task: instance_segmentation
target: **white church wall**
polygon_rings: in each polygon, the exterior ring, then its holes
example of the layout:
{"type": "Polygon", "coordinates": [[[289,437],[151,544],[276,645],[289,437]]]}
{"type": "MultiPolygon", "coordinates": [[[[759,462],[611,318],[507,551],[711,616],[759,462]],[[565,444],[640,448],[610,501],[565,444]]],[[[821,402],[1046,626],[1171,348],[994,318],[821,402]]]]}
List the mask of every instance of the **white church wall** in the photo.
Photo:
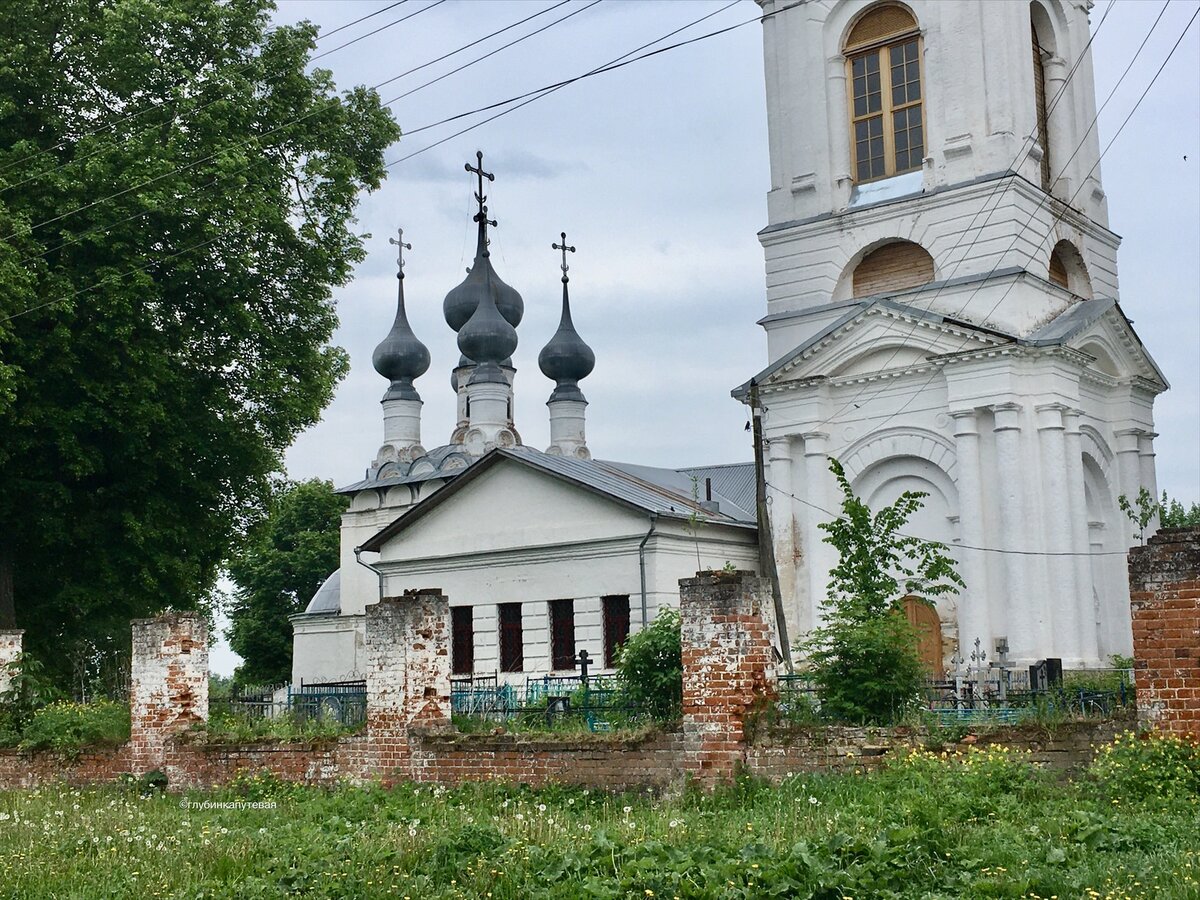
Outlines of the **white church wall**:
{"type": "Polygon", "coordinates": [[[364,616],[293,616],[293,685],[298,688],[302,682],[309,683],[329,681],[355,680],[365,676],[365,627],[364,616]]]}
{"type": "MultiPolygon", "coordinates": [[[[906,4],[915,16],[922,34],[925,137],[924,190],[963,183],[1014,167],[1033,184],[1040,183],[1039,156],[1019,153],[1036,126],[1029,4],[1019,2],[967,4],[912,0],[906,4]]],[[[771,222],[796,221],[848,206],[853,188],[850,166],[847,74],[842,48],[856,17],[872,5],[864,0],[807,3],[803,15],[777,15],[763,22],[771,175],[768,209],[771,222]]],[[[1055,30],[1043,45],[1054,50],[1046,67],[1047,97],[1051,99],[1079,61],[1063,100],[1051,115],[1051,172],[1061,177],[1055,193],[1065,199],[1077,194],[1076,203],[1101,225],[1107,224],[1107,209],[1097,176],[1081,191],[1078,185],[1099,157],[1098,137],[1084,132],[1096,110],[1089,55],[1078,61],[1088,38],[1087,11],[1079,4],[1039,0],[1055,30]],[[1084,148],[1067,163],[1080,140],[1084,148]]],[[[778,11],[787,0],[760,0],[765,12],[778,11]]]]}

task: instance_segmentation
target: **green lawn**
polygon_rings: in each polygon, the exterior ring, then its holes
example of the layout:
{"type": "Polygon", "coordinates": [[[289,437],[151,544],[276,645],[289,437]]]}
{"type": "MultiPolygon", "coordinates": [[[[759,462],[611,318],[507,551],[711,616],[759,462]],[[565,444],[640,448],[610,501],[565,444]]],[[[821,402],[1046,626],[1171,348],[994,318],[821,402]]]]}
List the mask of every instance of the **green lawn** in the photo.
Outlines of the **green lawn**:
{"type": "Polygon", "coordinates": [[[1200,898],[1200,754],[1186,744],[1129,739],[1075,782],[1061,783],[1002,750],[974,752],[961,759],[920,752],[870,776],[799,776],[776,788],[748,780],[713,795],[682,789],[670,797],[613,795],[557,787],[538,791],[499,786],[308,789],[257,776],[218,792],[140,796],[135,787],[0,793],[0,896],[25,898],[206,897],[614,898],[791,897],[852,898],[1200,898]],[[205,802],[263,801],[275,808],[201,809],[205,802]]]}

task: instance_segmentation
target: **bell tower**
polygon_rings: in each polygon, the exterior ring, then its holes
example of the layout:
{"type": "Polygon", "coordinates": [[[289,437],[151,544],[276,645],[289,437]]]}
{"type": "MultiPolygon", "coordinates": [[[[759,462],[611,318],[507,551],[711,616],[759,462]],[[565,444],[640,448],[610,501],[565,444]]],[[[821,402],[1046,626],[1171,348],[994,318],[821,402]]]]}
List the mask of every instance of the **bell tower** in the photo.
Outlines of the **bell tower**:
{"type": "Polygon", "coordinates": [[[841,460],[856,493],[872,505],[890,503],[905,489],[928,495],[909,531],[952,547],[968,588],[955,598],[937,600],[946,660],[970,652],[976,638],[989,655],[1002,640],[1016,662],[1058,655],[1069,665],[1092,665],[1131,646],[1127,586],[1119,561],[1129,539],[1117,498],[1155,490],[1152,399],[1168,386],[1118,304],[1117,237],[1110,229],[1101,175],[1088,15],[1091,0],[960,2],[941,0],[757,0],[762,8],[770,167],[767,224],[758,234],[765,254],[768,367],[734,392],[763,416],[774,549],[793,634],[821,624],[832,551],[817,526],[832,516],[839,500],[828,459],[841,460]]]}

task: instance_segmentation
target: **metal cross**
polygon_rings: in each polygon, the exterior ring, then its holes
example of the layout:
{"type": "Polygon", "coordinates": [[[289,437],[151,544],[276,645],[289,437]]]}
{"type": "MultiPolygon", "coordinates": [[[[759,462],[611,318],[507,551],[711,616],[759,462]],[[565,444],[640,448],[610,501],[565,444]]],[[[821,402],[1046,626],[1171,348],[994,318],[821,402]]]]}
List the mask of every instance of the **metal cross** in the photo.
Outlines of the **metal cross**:
{"type": "Polygon", "coordinates": [[[478,222],[482,220],[495,227],[497,222],[487,220],[486,196],[483,192],[483,182],[484,178],[494,182],[495,174],[484,171],[482,164],[483,154],[481,150],[476,152],[477,166],[473,167],[468,163],[464,165],[466,171],[477,175],[478,185],[475,197],[479,206],[479,210],[473,220],[478,222]]]}
{"type": "Polygon", "coordinates": [[[412,250],[412,245],[403,241],[403,229],[398,227],[397,231],[398,239],[389,238],[389,243],[398,247],[397,254],[398,274],[402,276],[402,271],[404,266],[403,253],[405,249],[412,250]]]}
{"type": "Polygon", "coordinates": [[[552,249],[562,250],[562,259],[561,268],[565,278],[569,268],[566,261],[566,252],[576,252],[576,247],[566,245],[566,235],[565,231],[561,233],[562,244],[556,243],[552,243],[552,249]]]}

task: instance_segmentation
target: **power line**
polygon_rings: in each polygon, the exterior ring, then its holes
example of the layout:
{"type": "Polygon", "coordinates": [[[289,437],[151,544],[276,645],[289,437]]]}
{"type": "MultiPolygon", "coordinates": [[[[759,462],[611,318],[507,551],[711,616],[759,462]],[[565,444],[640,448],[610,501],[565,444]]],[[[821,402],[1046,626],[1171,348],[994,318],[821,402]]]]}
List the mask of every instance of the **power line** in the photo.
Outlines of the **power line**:
{"type": "MultiPolygon", "coordinates": [[[[1093,117],[1091,123],[1086,129],[1082,138],[1068,159],[1063,165],[1060,173],[1053,184],[1045,191],[1025,223],[1025,227],[1021,229],[1013,237],[1005,251],[997,259],[997,261],[984,276],[978,287],[974,288],[966,300],[953,315],[952,319],[961,315],[971,303],[979,292],[984,287],[990,276],[994,275],[1000,266],[1004,255],[1011,251],[1021,237],[1042,209],[1046,202],[1051,196],[1050,192],[1059,179],[1062,178],[1062,174],[1087,142],[1087,138],[1099,120],[1099,116],[1112,98],[1116,93],[1117,88],[1120,88],[1121,84],[1126,77],[1141,53],[1142,48],[1145,48],[1146,44],[1153,32],[1157,28],[1160,18],[1161,20],[1170,0],[1164,4],[1150,30],[1134,54],[1133,58],[1122,74],[1120,78],[1109,93],[1109,95],[1093,117]]],[[[841,407],[818,423],[814,428],[819,428],[830,423],[839,418],[840,415],[852,407],[858,408],[865,403],[869,403],[882,394],[883,388],[878,389],[869,397],[864,401],[863,396],[868,390],[868,384],[864,384],[854,396],[844,403],[843,402],[841,407]],[[863,403],[858,402],[863,400],[863,403]]],[[[937,288],[936,292],[925,303],[926,307],[931,307],[946,287],[946,283],[952,278],[967,255],[976,242],[983,233],[983,229],[988,225],[988,221],[984,221],[983,226],[980,226],[978,235],[968,245],[955,264],[954,269],[947,277],[943,279],[941,286],[937,288]]],[[[1054,229],[1068,210],[1073,209],[1072,205],[1086,183],[1086,175],[1080,185],[1067,201],[1062,211],[1055,216],[1055,220],[1050,223],[1050,229],[1046,237],[1055,232],[1054,229]]],[[[902,342],[896,346],[892,353],[887,360],[882,363],[881,370],[885,370],[892,362],[900,352],[900,349],[905,346],[907,342],[916,332],[919,327],[919,323],[914,323],[902,342]]],[[[1007,297],[1014,287],[1010,283],[1008,287],[996,302],[991,307],[989,311],[985,313],[984,320],[988,319],[997,309],[1007,297]]],[[[937,376],[937,370],[936,366],[929,379],[918,389],[914,389],[914,395],[907,401],[911,403],[917,391],[923,390],[931,384],[937,376]]],[[[972,216],[972,225],[967,227],[970,229],[973,225],[974,219],[984,210],[992,198],[997,194],[996,190],[983,200],[985,201],[980,205],[980,211],[972,216]]],[[[880,428],[892,421],[895,417],[907,407],[907,402],[905,406],[897,410],[879,425],[874,427],[880,428]]],[[[1066,92],[1069,76],[1067,82],[1063,83],[1062,87],[1055,98],[1055,103],[1066,92]]],[[[889,337],[888,331],[884,331],[884,334],[877,337],[871,342],[876,344],[881,342],[889,337]]],[[[1106,8],[1104,16],[1097,27],[1096,31],[1098,32],[1108,14],[1112,7],[1111,1],[1108,8],[1106,8]]],[[[1001,182],[1005,191],[1013,181],[1007,178],[1001,182]]],[[[1072,69],[1073,74],[1078,69],[1082,56],[1080,56],[1080,60],[1076,60],[1076,64],[1072,69]]],[[[1024,141],[1019,152],[1018,157],[1026,153],[1024,141]]],[[[1099,164],[1099,158],[1087,175],[1091,175],[1099,164]]],[[[959,345],[959,350],[963,349],[968,345],[966,340],[959,345]]],[[[1031,263],[1033,259],[1033,254],[1032,252],[1026,261],[1026,264],[1031,263]]],[[[957,250],[961,240],[954,245],[951,252],[957,250]]],[[[988,219],[991,215],[991,212],[995,212],[996,206],[988,212],[988,219]]],[[[1039,247],[1044,243],[1045,237],[1037,243],[1039,247]]],[[[1014,157],[1014,164],[1008,168],[1013,171],[1016,161],[1014,157]]],[[[1100,158],[1103,158],[1103,154],[1100,154],[1100,158]]],[[[1184,28],[1184,33],[1188,30],[1184,28]]],[[[1090,40],[1087,44],[1091,44],[1090,40]]],[[[1171,52],[1174,53],[1174,48],[1171,52]]],[[[959,234],[966,234],[964,232],[959,234]]]]}
{"type": "MultiPolygon", "coordinates": [[[[1066,203],[1063,210],[1058,213],[1052,223],[1048,234],[1053,234],[1053,229],[1062,218],[1066,210],[1072,208],[1071,205],[1087,183],[1087,178],[1090,177],[1126,126],[1161,74],[1195,21],[1200,14],[1200,7],[1198,7],[1179,36],[1172,48],[1113,137],[1098,156],[1095,162],[1081,181],[1079,186],[1066,203]]],[[[915,397],[929,386],[937,376],[939,370],[935,367],[929,378],[910,395],[909,399],[880,423],[872,430],[880,430],[889,423],[898,415],[905,410],[915,397]]],[[[1077,147],[1068,160],[1068,164],[1072,161],[1087,140],[1087,136],[1098,120],[1099,113],[1113,96],[1132,66],[1133,62],[1129,65],[1112,90],[1085,133],[1084,138],[1077,147]]],[[[987,313],[985,319],[989,317],[1000,305],[1012,290],[1014,282],[1008,286],[1000,297],[987,313]]],[[[1026,228],[1032,222],[1034,217],[1041,209],[1050,194],[1045,193],[1035,208],[1026,223],[1026,228]]],[[[964,305],[960,308],[959,312],[966,308],[975,295],[981,289],[982,285],[974,290],[964,305]]],[[[959,352],[966,347],[968,341],[963,341],[955,352],[959,352]]],[[[1018,233],[1008,247],[1010,251],[1019,237],[1018,233]]],[[[915,332],[915,325],[908,336],[915,332]]],[[[992,272],[997,271],[994,266],[992,272]]],[[[1141,45],[1144,47],[1145,39],[1141,45]]],[[[1141,46],[1137,52],[1141,52],[1141,46]]],[[[1137,53],[1134,58],[1136,61],[1137,53]]]]}
{"type": "MultiPolygon", "coordinates": [[[[30,234],[40,228],[119,197],[161,181],[174,175],[187,171],[213,159],[230,150],[239,149],[253,143],[260,143],[264,139],[284,129],[301,122],[337,104],[341,98],[331,98],[324,105],[319,106],[296,118],[280,124],[260,135],[253,136],[244,141],[220,149],[206,156],[121,190],[105,196],[46,220],[31,225],[25,230],[17,229],[0,238],[5,240],[20,234],[30,234]]],[[[436,0],[436,2],[422,9],[423,11],[446,1],[436,0]]],[[[570,16],[566,16],[556,21],[563,21],[570,16]]],[[[238,172],[247,170],[243,167],[238,172]]]]}
{"type": "Polygon", "coordinates": [[[405,16],[387,23],[367,33],[314,56],[309,59],[310,63],[328,56],[360,41],[373,36],[381,32],[442,4],[446,0],[436,0],[433,3],[405,16]]]}
{"type": "Polygon", "coordinates": [[[564,87],[592,76],[609,72],[654,56],[729,32],[748,24],[762,21],[801,5],[808,0],[801,0],[777,11],[754,18],[628,59],[631,55],[677,34],[736,5],[738,0],[733,1],[709,14],[629,52],[603,65],[577,76],[467,112],[454,115],[434,123],[407,131],[407,136],[431,129],[453,121],[520,101],[518,104],[411,153],[385,164],[387,168],[410,159],[557,91],[564,87]]]}
{"type": "MultiPolygon", "coordinates": [[[[1129,551],[1099,551],[1093,552],[1016,550],[957,543],[948,545],[943,542],[898,531],[896,535],[930,544],[935,544],[954,549],[958,548],[980,552],[1033,557],[1084,557],[1107,556],[1126,556],[1129,551]]],[[[850,521],[846,516],[831,511],[782,489],[766,481],[766,487],[776,492],[839,521],[850,521]]]]}
{"type": "MultiPolygon", "coordinates": [[[[85,132],[74,139],[75,143],[94,135],[140,117],[168,103],[172,98],[152,102],[145,108],[118,118],[85,132]]],[[[338,27],[329,32],[317,36],[313,41],[317,43],[333,34],[408,2],[408,0],[398,0],[388,6],[338,27]]],[[[72,141],[64,140],[52,146],[39,150],[0,169],[0,175],[42,155],[64,147],[72,141]]],[[[39,178],[59,170],[64,166],[88,158],[99,150],[92,153],[69,161],[51,170],[34,177],[39,178]]],[[[257,64],[257,60],[233,70],[230,74],[242,74],[257,64]]],[[[193,111],[188,115],[193,115],[225,97],[220,96],[193,111]]],[[[0,188],[1,193],[26,182],[0,188]]],[[[143,134],[160,126],[153,126],[138,133],[143,134]]],[[[273,34],[276,28],[267,33],[273,34]]]]}

